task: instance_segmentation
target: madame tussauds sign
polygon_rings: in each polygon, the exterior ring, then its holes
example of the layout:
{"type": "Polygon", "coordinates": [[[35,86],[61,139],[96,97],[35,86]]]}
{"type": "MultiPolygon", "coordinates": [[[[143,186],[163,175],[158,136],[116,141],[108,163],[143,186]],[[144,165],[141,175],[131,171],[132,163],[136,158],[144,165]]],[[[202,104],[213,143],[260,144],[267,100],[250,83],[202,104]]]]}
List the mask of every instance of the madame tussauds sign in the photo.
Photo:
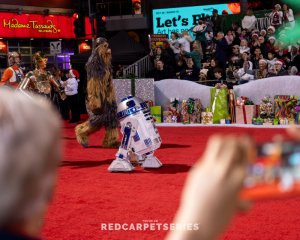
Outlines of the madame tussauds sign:
{"type": "Polygon", "coordinates": [[[58,33],[61,31],[55,24],[53,24],[52,20],[46,20],[46,23],[42,24],[39,21],[35,20],[31,20],[27,22],[29,23],[19,23],[18,19],[14,18],[8,20],[7,19],[3,19],[3,26],[4,28],[15,29],[31,29],[29,28],[35,29],[39,32],[58,33]]]}
{"type": "MultiPolygon", "coordinates": [[[[71,16],[53,15],[46,16],[39,14],[23,14],[19,15],[15,13],[0,13],[0,37],[7,38],[65,38],[72,39],[76,38],[74,32],[74,28],[73,23],[75,19],[71,16]]],[[[91,33],[90,27],[87,19],[86,24],[86,34],[91,33]]]]}

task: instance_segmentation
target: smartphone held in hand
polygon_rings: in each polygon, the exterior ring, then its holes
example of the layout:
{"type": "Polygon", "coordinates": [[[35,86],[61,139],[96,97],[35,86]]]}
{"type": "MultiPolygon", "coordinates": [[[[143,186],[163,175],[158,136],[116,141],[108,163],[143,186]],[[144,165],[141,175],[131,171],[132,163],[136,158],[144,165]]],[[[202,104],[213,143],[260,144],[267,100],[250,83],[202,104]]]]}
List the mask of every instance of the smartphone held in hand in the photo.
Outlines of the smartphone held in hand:
{"type": "Polygon", "coordinates": [[[244,183],[244,187],[241,198],[244,199],[254,200],[287,197],[300,196],[300,143],[295,141],[284,141],[280,142],[268,142],[257,145],[257,160],[249,165],[247,169],[248,173],[244,183]]]}

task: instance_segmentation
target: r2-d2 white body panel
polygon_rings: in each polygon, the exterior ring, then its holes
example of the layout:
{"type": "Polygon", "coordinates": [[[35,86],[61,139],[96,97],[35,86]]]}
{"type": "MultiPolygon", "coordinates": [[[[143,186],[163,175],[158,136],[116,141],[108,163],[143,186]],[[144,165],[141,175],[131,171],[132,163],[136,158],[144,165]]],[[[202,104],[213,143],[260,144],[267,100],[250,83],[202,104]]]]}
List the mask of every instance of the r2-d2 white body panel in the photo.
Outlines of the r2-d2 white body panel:
{"type": "Polygon", "coordinates": [[[161,143],[161,139],[158,131],[155,125],[147,104],[140,99],[135,97],[130,96],[122,100],[123,101],[118,106],[117,115],[121,125],[121,131],[123,135],[122,141],[116,156],[116,160],[113,161],[107,170],[114,172],[125,172],[132,171],[134,168],[130,161],[129,152],[132,151],[137,155],[144,168],[158,168],[162,166],[162,163],[153,155],[154,151],[160,147],[161,143]]]}

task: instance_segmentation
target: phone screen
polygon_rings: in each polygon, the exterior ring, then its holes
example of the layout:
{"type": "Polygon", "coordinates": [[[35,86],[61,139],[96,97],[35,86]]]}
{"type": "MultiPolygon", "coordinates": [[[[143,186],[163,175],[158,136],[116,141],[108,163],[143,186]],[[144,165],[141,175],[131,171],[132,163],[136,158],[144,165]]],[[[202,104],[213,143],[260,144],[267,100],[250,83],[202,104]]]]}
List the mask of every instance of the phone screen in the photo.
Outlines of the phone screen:
{"type": "Polygon", "coordinates": [[[287,141],[283,142],[269,142],[257,145],[257,161],[248,165],[247,176],[244,183],[245,188],[242,194],[243,198],[250,199],[278,198],[279,197],[299,195],[300,197],[300,142],[287,141]]]}

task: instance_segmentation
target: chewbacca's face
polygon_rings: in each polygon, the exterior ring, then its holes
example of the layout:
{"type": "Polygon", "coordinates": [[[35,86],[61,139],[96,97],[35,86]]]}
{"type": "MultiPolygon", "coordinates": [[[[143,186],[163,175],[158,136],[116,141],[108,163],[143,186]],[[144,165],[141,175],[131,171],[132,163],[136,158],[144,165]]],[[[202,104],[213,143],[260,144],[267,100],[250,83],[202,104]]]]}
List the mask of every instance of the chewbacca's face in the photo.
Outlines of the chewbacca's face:
{"type": "Polygon", "coordinates": [[[110,62],[112,57],[111,54],[111,49],[109,48],[109,44],[106,42],[103,43],[97,47],[97,51],[100,57],[102,57],[105,62],[108,63],[110,62]]]}

